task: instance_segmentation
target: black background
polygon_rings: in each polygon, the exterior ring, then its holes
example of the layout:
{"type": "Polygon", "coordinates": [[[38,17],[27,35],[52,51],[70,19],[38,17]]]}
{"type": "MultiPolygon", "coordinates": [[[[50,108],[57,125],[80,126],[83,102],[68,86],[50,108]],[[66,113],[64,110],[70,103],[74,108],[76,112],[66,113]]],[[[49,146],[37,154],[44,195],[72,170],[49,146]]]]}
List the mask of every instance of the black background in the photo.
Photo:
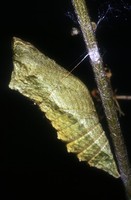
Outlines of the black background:
{"type": "MultiPolygon", "coordinates": [[[[0,125],[1,129],[0,134],[0,181],[1,187],[0,196],[1,200],[6,199],[46,199],[55,198],[59,199],[68,198],[74,198],[99,199],[103,200],[114,199],[125,200],[125,194],[121,179],[115,179],[103,171],[88,167],[85,163],[80,163],[75,155],[67,153],[65,145],[57,139],[56,131],[52,127],[50,123],[33,103],[15,91],[11,91],[8,87],[13,66],[12,59],[12,50],[11,45],[13,36],[29,41],[47,55],[55,60],[64,67],[70,70],[73,68],[86,52],[82,36],[83,35],[71,36],[71,31],[72,27],[79,27],[76,21],[71,1],[68,0],[46,1],[41,2],[39,0],[28,3],[23,1],[14,3],[4,1],[1,7],[0,22],[0,103],[0,114],[1,112],[0,125]]],[[[131,65],[131,6],[130,1],[105,1],[87,0],[92,21],[99,22],[96,32],[96,36],[98,41],[103,60],[106,66],[110,67],[113,75],[111,80],[113,88],[117,90],[117,94],[127,95],[131,95],[130,83],[131,65]]],[[[119,101],[122,111],[126,114],[120,118],[121,126],[129,154],[129,159],[131,159],[131,129],[130,125],[131,111],[131,101],[119,101]]],[[[90,90],[95,86],[93,74],[87,58],[73,73],[79,77],[88,87],[90,90]]]]}

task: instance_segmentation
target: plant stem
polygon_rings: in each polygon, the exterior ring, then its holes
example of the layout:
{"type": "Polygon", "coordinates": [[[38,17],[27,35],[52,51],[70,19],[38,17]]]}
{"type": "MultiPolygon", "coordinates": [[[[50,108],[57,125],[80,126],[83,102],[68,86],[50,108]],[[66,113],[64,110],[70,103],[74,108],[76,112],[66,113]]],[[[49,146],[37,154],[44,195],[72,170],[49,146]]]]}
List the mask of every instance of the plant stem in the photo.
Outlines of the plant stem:
{"type": "Polygon", "coordinates": [[[105,70],[103,66],[103,62],[99,52],[97,42],[94,33],[92,25],[90,19],[87,7],[86,6],[85,0],[72,0],[73,6],[78,19],[85,43],[89,56],[91,65],[93,69],[97,85],[101,98],[102,102],[105,112],[111,136],[113,143],[114,150],[118,165],[119,171],[120,171],[121,179],[124,185],[128,198],[131,199],[131,169],[129,164],[127,152],[126,147],[124,143],[123,134],[122,136],[120,125],[117,114],[116,107],[114,102],[112,89],[108,80],[106,76],[105,70]]]}
{"type": "Polygon", "coordinates": [[[116,97],[115,95],[116,99],[121,100],[131,100],[131,96],[121,95],[116,95],[116,97]]]}

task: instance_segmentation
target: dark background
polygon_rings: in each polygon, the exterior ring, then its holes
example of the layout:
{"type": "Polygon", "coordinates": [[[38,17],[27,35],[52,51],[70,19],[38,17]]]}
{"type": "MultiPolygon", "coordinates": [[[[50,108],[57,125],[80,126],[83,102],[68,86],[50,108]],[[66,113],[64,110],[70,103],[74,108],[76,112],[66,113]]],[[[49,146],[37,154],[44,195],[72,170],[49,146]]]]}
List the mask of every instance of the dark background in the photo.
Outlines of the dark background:
{"type": "MultiPolygon", "coordinates": [[[[98,199],[105,200],[114,199],[125,200],[124,188],[120,179],[115,179],[103,171],[88,167],[85,163],[80,163],[75,155],[67,153],[65,145],[57,139],[56,131],[52,127],[50,123],[33,103],[15,91],[11,91],[8,87],[13,67],[12,58],[12,49],[11,45],[13,36],[29,41],[47,55],[55,60],[64,67],[70,70],[74,67],[86,52],[83,40],[81,33],[76,36],[71,36],[71,30],[73,26],[79,29],[70,0],[45,1],[41,2],[38,0],[30,3],[22,1],[14,3],[5,1],[0,8],[0,75],[0,105],[1,121],[0,125],[1,129],[0,134],[0,181],[1,187],[0,196],[1,200],[8,199],[48,199],[52,198],[63,199],[63,198],[98,199]]],[[[115,1],[87,0],[92,21],[99,22],[96,31],[96,35],[105,66],[108,66],[111,70],[113,75],[111,80],[113,89],[117,90],[117,94],[127,95],[131,95],[130,83],[131,77],[131,1],[123,0],[115,1]]],[[[131,101],[119,101],[122,111],[126,114],[120,118],[121,126],[129,154],[129,159],[131,159],[131,129],[130,125],[131,111],[131,101]]],[[[86,84],[89,89],[93,89],[95,85],[92,70],[87,58],[73,73],[81,79],[86,84]]]]}

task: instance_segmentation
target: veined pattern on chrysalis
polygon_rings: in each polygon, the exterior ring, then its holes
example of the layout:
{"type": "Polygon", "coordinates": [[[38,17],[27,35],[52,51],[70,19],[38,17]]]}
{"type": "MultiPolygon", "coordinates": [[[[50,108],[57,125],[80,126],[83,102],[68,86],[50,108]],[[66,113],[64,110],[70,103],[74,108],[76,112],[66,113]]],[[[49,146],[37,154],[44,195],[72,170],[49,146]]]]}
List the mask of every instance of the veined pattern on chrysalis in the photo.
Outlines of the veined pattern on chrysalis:
{"type": "Polygon", "coordinates": [[[45,113],[46,116],[50,121],[52,125],[57,131],[58,138],[66,143],[67,148],[68,152],[76,153],[77,156],[80,161],[85,161],[91,166],[96,167],[103,170],[116,177],[120,176],[112,153],[110,147],[110,145],[100,123],[99,122],[95,107],[89,92],[86,86],[76,77],[59,65],[53,60],[47,57],[31,44],[22,40],[18,38],[13,38],[13,54],[14,71],[12,72],[11,79],[9,86],[11,89],[18,90],[20,93],[34,101],[40,107],[41,111],[45,113]]]}

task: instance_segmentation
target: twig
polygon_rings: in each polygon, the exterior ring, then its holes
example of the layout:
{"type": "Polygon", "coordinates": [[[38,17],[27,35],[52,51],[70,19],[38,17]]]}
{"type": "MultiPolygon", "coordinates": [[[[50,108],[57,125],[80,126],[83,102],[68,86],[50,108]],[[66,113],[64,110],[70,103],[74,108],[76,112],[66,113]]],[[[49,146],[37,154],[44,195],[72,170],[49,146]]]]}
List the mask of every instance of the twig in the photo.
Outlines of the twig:
{"type": "Polygon", "coordinates": [[[115,155],[117,160],[120,173],[124,186],[126,190],[126,193],[129,199],[131,199],[131,170],[128,159],[127,151],[125,145],[118,118],[116,108],[113,97],[113,92],[109,82],[107,78],[103,64],[103,62],[99,52],[97,43],[93,30],[88,11],[86,7],[86,4],[84,0],[72,0],[73,6],[78,19],[85,43],[89,56],[91,65],[93,69],[97,85],[101,98],[102,102],[105,112],[111,136],[113,143],[115,155]]]}
{"type": "Polygon", "coordinates": [[[116,97],[115,95],[116,99],[121,100],[131,100],[131,96],[121,95],[116,95],[116,97]]]}

